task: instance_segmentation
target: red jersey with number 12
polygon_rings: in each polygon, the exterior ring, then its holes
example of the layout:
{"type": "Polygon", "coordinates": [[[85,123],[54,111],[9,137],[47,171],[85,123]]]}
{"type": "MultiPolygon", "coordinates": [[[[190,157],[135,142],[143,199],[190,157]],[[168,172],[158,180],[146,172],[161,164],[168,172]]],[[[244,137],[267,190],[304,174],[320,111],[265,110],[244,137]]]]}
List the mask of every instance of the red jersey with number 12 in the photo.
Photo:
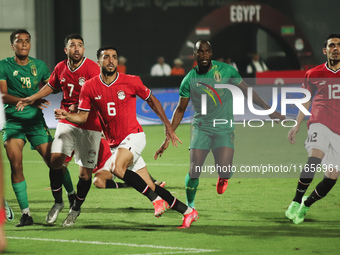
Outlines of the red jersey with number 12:
{"type": "Polygon", "coordinates": [[[307,71],[305,76],[305,80],[302,87],[310,91],[312,97],[315,96],[312,103],[311,116],[308,122],[308,126],[313,123],[320,123],[326,126],[333,132],[340,135],[340,127],[339,123],[340,115],[340,70],[334,71],[327,67],[327,63],[320,65],[315,67],[307,71]]]}
{"type": "MultiPolygon", "coordinates": [[[[61,108],[69,112],[69,107],[73,104],[79,104],[79,97],[81,89],[85,82],[86,81],[96,76],[100,73],[100,69],[97,63],[89,59],[84,58],[81,64],[75,70],[71,70],[68,64],[68,60],[67,59],[58,63],[54,69],[49,80],[48,85],[54,90],[63,90],[63,98],[61,102],[61,108]]],[[[101,131],[100,123],[95,111],[91,111],[88,118],[87,122],[83,125],[79,125],[71,123],[66,120],[59,120],[60,122],[65,123],[84,129],[88,130],[101,131]]]]}
{"type": "Polygon", "coordinates": [[[93,106],[98,112],[103,131],[109,143],[110,147],[118,146],[125,137],[132,133],[142,132],[143,130],[136,117],[136,96],[139,96],[141,99],[146,100],[150,97],[151,92],[142,82],[138,76],[129,75],[118,73],[118,77],[110,84],[105,84],[99,75],[85,83],[81,91],[80,98],[79,109],[86,111],[89,111],[93,106]]]}

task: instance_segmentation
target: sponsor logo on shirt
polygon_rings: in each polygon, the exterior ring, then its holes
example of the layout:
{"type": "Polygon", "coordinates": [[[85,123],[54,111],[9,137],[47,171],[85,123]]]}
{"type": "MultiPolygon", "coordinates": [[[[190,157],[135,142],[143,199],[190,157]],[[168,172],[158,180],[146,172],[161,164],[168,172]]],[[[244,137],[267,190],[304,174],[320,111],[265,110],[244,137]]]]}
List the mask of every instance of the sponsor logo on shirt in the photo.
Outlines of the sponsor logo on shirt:
{"type": "Polygon", "coordinates": [[[17,76],[19,72],[16,70],[13,72],[13,76],[17,76]]]}
{"type": "Polygon", "coordinates": [[[315,81],[310,82],[314,85],[320,85],[321,86],[326,84],[326,80],[321,80],[323,81],[318,80],[316,81],[315,81]]]}
{"type": "Polygon", "coordinates": [[[97,95],[99,96],[95,97],[95,100],[99,100],[103,97],[101,95],[97,95]]]}
{"type": "Polygon", "coordinates": [[[64,78],[63,78],[61,79],[61,83],[63,83],[67,80],[64,78]]]}

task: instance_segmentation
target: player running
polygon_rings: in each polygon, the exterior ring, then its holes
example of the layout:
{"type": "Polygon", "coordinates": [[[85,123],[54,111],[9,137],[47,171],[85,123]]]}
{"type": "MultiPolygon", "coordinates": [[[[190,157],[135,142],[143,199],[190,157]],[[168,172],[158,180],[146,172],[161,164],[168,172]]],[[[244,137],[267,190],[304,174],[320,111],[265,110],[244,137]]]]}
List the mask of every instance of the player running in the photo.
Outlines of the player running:
{"type": "Polygon", "coordinates": [[[123,180],[144,195],[148,195],[152,189],[158,196],[165,200],[171,208],[183,214],[183,224],[178,228],[189,228],[192,222],[198,220],[198,215],[197,211],[187,206],[172,196],[170,192],[152,182],[141,154],[146,144],[146,139],[142,127],[137,120],[136,115],[136,95],[145,100],[164,123],[167,138],[172,140],[173,145],[177,146],[177,141],[180,141],[172,129],[164,111],[158,99],[152,95],[151,91],[143,84],[139,77],[117,73],[116,69],[118,64],[118,54],[116,49],[111,46],[100,48],[97,52],[97,56],[101,69],[101,74],[85,83],[81,92],[79,106],[79,110],[77,114],[70,114],[63,110],[55,109],[55,115],[57,119],[66,119],[77,124],[81,124],[85,122],[91,109],[96,109],[100,119],[104,134],[110,145],[113,154],[105,164],[105,168],[111,171],[114,175],[123,180]],[[139,174],[134,173],[138,171],[139,174]]]}
{"type": "MultiPolygon", "coordinates": [[[[219,176],[216,185],[217,194],[223,194],[227,188],[229,179],[232,175],[231,169],[234,152],[234,125],[223,125],[213,126],[214,119],[219,119],[228,120],[228,124],[233,122],[233,98],[229,89],[215,89],[215,84],[231,84],[239,87],[246,97],[248,85],[242,79],[239,73],[230,65],[220,62],[212,60],[212,48],[210,42],[205,40],[200,40],[196,42],[194,49],[194,54],[197,61],[197,66],[192,69],[183,79],[180,87],[180,99],[172,117],[171,124],[174,131],[179,126],[190,99],[191,99],[195,111],[193,123],[192,137],[190,145],[190,167],[189,172],[185,178],[185,182],[187,201],[188,206],[195,208],[194,202],[199,182],[199,177],[201,172],[196,169],[201,169],[208,154],[212,150],[216,165],[222,169],[226,169],[229,171],[218,171],[219,176]],[[207,114],[202,113],[202,96],[206,96],[207,114]]],[[[253,91],[253,102],[264,109],[271,108],[253,91]]],[[[155,153],[155,159],[162,155],[170,143],[166,138],[162,145],[155,153]]],[[[273,119],[285,119],[277,111],[268,116],[273,119]]]]}
{"type": "MultiPolygon", "coordinates": [[[[303,222],[306,214],[312,204],[326,196],[335,184],[339,175],[340,159],[340,128],[339,124],[340,114],[340,47],[340,34],[330,34],[325,41],[323,51],[327,58],[327,62],[307,71],[302,87],[310,91],[311,95],[311,99],[302,105],[308,110],[312,104],[311,116],[307,123],[308,127],[308,136],[305,143],[305,147],[308,153],[308,160],[303,170],[300,175],[295,195],[285,214],[288,219],[292,220],[295,224],[299,224],[303,222]],[[314,191],[308,197],[304,195],[313,179],[316,170],[322,168],[325,173],[323,181],[319,182],[314,191]]],[[[290,130],[288,134],[288,140],[292,145],[296,142],[295,137],[299,130],[301,124],[306,115],[300,110],[296,119],[297,125],[290,130]]]]}

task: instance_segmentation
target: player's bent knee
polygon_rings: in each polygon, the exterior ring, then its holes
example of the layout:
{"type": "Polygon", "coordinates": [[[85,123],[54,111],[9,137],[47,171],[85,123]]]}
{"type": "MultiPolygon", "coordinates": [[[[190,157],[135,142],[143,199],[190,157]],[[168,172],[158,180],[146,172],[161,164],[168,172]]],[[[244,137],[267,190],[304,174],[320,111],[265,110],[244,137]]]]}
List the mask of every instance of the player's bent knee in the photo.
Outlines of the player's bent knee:
{"type": "Polygon", "coordinates": [[[102,178],[95,177],[93,180],[93,184],[98,188],[102,188],[102,189],[106,188],[106,180],[100,179],[102,178]]]}
{"type": "Polygon", "coordinates": [[[115,166],[113,170],[113,174],[118,177],[118,178],[123,179],[124,176],[126,171],[126,168],[120,167],[116,165],[115,166]]]}
{"type": "Polygon", "coordinates": [[[50,168],[55,169],[60,169],[64,166],[63,165],[64,162],[60,160],[54,160],[52,159],[50,164],[50,168]]]}

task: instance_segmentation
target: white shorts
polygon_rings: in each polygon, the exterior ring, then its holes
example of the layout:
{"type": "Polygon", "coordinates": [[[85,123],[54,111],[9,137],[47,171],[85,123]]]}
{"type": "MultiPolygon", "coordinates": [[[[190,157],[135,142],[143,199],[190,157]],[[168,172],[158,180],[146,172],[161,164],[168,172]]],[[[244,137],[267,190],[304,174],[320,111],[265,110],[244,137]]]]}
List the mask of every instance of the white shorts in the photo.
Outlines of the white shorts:
{"type": "Polygon", "coordinates": [[[75,163],[81,166],[88,168],[95,168],[97,161],[100,141],[101,139],[101,132],[97,131],[87,130],[76,127],[69,124],[61,123],[59,122],[57,126],[54,139],[52,145],[51,149],[51,153],[61,153],[66,155],[70,157],[74,150],[74,155],[75,163]]]}
{"type": "Polygon", "coordinates": [[[336,170],[340,170],[340,135],[333,133],[329,128],[322,124],[318,123],[314,123],[309,126],[308,135],[305,143],[305,147],[308,152],[312,149],[318,149],[324,152],[325,155],[322,161],[323,168],[327,167],[327,169],[332,168],[336,170]]]}
{"type": "Polygon", "coordinates": [[[140,169],[146,166],[146,164],[141,156],[141,154],[146,144],[146,140],[144,132],[139,132],[141,133],[134,133],[127,136],[117,147],[113,148],[111,148],[112,156],[106,161],[104,167],[100,170],[105,170],[110,171],[112,166],[111,165],[115,163],[118,148],[123,148],[127,149],[131,151],[133,155],[133,161],[132,165],[127,168],[135,172],[140,169]]]}

